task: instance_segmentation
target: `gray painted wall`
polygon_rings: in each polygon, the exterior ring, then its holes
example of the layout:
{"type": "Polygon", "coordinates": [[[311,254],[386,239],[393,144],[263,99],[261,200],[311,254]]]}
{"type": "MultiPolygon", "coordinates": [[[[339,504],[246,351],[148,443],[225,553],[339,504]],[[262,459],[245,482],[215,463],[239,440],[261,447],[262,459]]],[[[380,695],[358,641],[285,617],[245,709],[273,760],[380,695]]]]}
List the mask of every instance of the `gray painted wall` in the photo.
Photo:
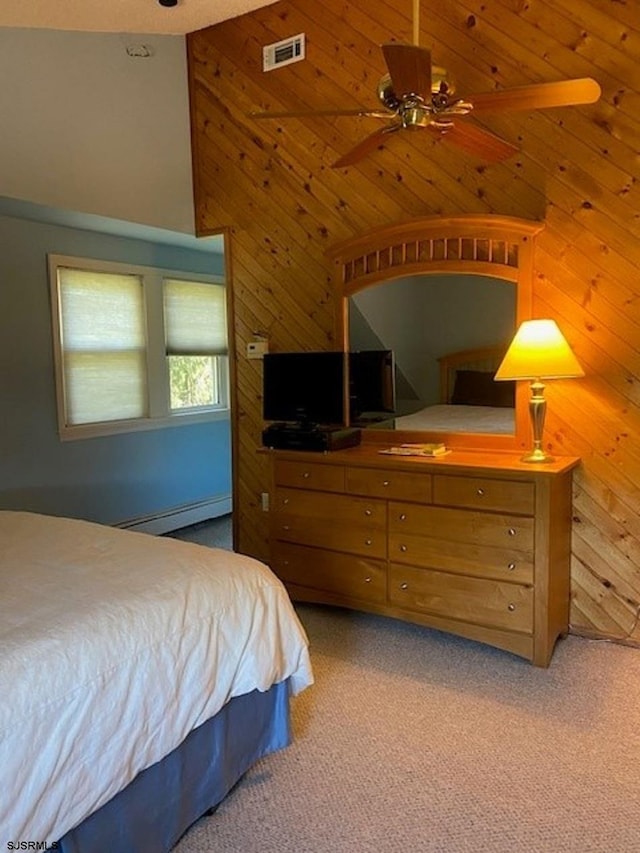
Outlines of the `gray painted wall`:
{"type": "Polygon", "coordinates": [[[0,137],[0,195],[74,211],[81,211],[193,234],[194,226],[186,49],[184,36],[172,36],[74,32],[0,27],[0,113],[3,122],[0,137]],[[142,43],[150,49],[149,58],[129,57],[126,47],[142,43]]]}

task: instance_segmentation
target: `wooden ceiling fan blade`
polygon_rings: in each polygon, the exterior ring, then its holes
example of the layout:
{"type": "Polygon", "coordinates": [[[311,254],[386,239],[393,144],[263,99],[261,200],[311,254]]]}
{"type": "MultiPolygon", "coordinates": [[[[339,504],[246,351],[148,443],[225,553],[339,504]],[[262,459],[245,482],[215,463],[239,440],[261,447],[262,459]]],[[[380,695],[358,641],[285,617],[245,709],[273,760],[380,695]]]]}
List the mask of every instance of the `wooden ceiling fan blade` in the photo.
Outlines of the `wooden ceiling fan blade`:
{"type": "Polygon", "coordinates": [[[399,99],[411,94],[419,95],[429,102],[431,95],[431,55],[429,50],[419,46],[393,42],[382,45],[382,50],[389,73],[394,94],[399,99]]]}
{"type": "Polygon", "coordinates": [[[363,139],[345,154],[332,164],[332,168],[341,168],[352,165],[361,160],[384,142],[385,136],[402,128],[402,124],[399,123],[386,126],[377,130],[373,133],[363,139]]]}
{"type": "Polygon", "coordinates": [[[445,141],[487,162],[499,162],[506,159],[519,151],[518,147],[507,141],[477,126],[465,121],[459,121],[450,127],[443,129],[431,124],[429,129],[440,134],[445,141]]]}
{"type": "Polygon", "coordinates": [[[474,113],[494,111],[506,111],[531,110],[594,103],[601,95],[600,85],[593,78],[579,78],[562,81],[529,85],[470,96],[469,100],[473,105],[474,113]]]}
{"type": "Polygon", "coordinates": [[[392,114],[390,111],[376,108],[330,109],[315,110],[259,112],[255,111],[248,114],[251,118],[260,119],[297,118],[320,116],[351,116],[372,117],[389,119],[392,114]]]}

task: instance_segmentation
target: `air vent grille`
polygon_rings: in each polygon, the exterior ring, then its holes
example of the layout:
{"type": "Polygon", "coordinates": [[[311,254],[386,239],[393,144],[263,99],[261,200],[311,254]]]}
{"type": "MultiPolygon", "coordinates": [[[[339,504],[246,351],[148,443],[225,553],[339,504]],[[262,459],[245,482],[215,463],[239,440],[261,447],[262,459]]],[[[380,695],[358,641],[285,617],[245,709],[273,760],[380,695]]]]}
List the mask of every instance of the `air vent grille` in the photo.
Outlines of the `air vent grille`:
{"type": "Polygon", "coordinates": [[[263,47],[263,71],[269,71],[279,67],[299,61],[305,58],[305,34],[303,33],[263,47]]]}

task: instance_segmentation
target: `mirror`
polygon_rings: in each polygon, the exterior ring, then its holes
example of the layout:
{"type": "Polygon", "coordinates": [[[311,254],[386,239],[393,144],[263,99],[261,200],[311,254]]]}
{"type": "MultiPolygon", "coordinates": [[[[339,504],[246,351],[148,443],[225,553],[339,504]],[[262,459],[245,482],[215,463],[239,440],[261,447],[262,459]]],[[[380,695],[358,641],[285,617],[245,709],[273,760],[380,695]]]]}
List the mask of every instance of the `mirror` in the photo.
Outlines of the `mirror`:
{"type": "Polygon", "coordinates": [[[452,446],[491,449],[520,449],[529,444],[528,387],[520,382],[515,390],[493,380],[493,375],[519,323],[531,317],[531,305],[534,240],[544,224],[498,215],[472,214],[452,217],[428,217],[379,228],[346,241],[327,253],[334,266],[337,306],[336,339],[341,349],[394,349],[397,365],[397,416],[393,422],[382,421],[363,431],[363,440],[396,444],[405,441],[444,441],[452,446]],[[488,409],[504,409],[500,425],[481,422],[488,409]],[[442,419],[424,421],[419,414],[440,407],[442,419]],[[464,425],[452,423],[451,416],[466,408],[464,425]],[[486,402],[495,391],[501,402],[486,402]],[[512,395],[509,401],[499,395],[506,391],[512,395]]]}
{"type": "MultiPolygon", "coordinates": [[[[428,408],[447,403],[448,389],[440,384],[449,380],[441,369],[444,358],[481,349],[485,357],[467,360],[465,377],[458,382],[486,381],[496,367],[484,351],[495,346],[498,357],[506,349],[516,330],[516,290],[513,282],[485,276],[435,274],[404,277],[367,288],[348,298],[348,347],[350,351],[383,349],[393,351],[395,359],[396,395],[396,419],[380,413],[370,413],[360,418],[357,425],[366,428],[415,428],[420,421],[418,417],[406,418],[428,408]]],[[[473,432],[474,417],[478,429],[499,431],[514,435],[515,423],[512,411],[488,412],[489,408],[513,408],[514,400],[509,407],[509,395],[514,389],[504,387],[488,388],[488,397],[485,401],[480,394],[474,398],[485,410],[459,409],[457,420],[449,419],[446,427],[453,432],[473,432]],[[489,405],[504,400],[504,407],[489,405]]],[[[432,423],[437,411],[431,410],[432,423]]],[[[464,388],[458,387],[458,398],[464,388]]]]}

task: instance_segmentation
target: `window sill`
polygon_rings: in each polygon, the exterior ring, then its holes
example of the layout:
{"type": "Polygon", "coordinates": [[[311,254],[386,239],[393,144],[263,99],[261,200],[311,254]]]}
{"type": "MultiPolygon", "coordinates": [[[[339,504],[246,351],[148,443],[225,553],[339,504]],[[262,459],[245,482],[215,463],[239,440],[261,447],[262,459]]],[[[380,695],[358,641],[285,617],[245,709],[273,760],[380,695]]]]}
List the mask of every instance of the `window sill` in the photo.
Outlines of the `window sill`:
{"type": "Polygon", "coordinates": [[[193,412],[177,413],[165,417],[147,418],[121,421],[105,422],[62,427],[59,431],[59,437],[62,442],[78,440],[159,429],[174,428],[185,426],[226,420],[230,420],[230,409],[217,409],[203,412],[193,412]]]}

